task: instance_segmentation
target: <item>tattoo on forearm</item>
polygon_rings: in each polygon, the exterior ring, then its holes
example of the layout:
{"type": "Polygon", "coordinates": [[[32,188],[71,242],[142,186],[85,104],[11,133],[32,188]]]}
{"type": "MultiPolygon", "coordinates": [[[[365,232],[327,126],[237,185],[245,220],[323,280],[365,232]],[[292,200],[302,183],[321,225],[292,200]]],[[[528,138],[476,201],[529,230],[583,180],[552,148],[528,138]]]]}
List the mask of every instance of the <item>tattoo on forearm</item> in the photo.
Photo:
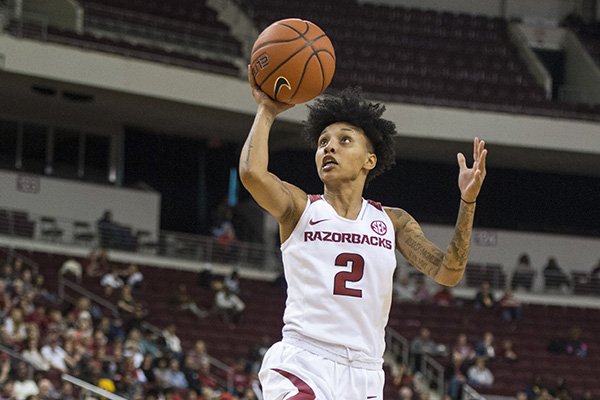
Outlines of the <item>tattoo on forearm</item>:
{"type": "Polygon", "coordinates": [[[464,270],[468,259],[470,248],[470,243],[472,231],[472,226],[474,215],[475,205],[469,205],[461,203],[454,236],[448,248],[446,260],[443,265],[446,270],[454,272],[460,272],[464,270]]]}
{"type": "Polygon", "coordinates": [[[443,254],[440,250],[434,247],[426,246],[425,242],[416,241],[412,236],[406,237],[405,244],[413,251],[407,252],[406,256],[413,264],[416,268],[430,276],[435,276],[439,271],[441,264],[442,264],[443,254]]]}

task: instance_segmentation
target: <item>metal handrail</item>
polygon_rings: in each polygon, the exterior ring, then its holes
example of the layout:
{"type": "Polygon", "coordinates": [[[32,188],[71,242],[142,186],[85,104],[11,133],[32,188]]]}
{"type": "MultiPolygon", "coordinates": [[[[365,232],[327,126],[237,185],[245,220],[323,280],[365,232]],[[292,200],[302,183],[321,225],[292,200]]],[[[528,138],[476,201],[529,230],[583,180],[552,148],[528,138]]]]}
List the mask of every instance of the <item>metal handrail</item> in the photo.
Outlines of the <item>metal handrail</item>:
{"type": "Polygon", "coordinates": [[[114,394],[106,390],[94,385],[68,374],[64,374],[60,377],[65,381],[71,383],[84,389],[99,395],[110,400],[128,400],[120,396],[114,394]]]}
{"type": "Polygon", "coordinates": [[[436,384],[436,390],[440,398],[443,398],[445,391],[444,368],[441,364],[428,354],[425,354],[423,358],[423,373],[430,388],[433,382],[437,383],[436,384]]]}
{"type": "Polygon", "coordinates": [[[64,290],[65,287],[69,288],[83,296],[88,298],[94,302],[108,309],[112,312],[114,316],[118,317],[119,315],[118,307],[109,301],[97,295],[77,284],[67,279],[63,276],[59,274],[59,284],[58,288],[59,292],[59,298],[68,300],[64,290]]]}
{"type": "Polygon", "coordinates": [[[469,385],[464,383],[463,388],[463,400],[486,400],[486,397],[477,392],[476,390],[469,385]]]}
{"type": "Polygon", "coordinates": [[[395,355],[401,355],[403,362],[408,365],[409,359],[409,341],[399,333],[391,327],[386,327],[386,347],[388,351],[395,355]]]}

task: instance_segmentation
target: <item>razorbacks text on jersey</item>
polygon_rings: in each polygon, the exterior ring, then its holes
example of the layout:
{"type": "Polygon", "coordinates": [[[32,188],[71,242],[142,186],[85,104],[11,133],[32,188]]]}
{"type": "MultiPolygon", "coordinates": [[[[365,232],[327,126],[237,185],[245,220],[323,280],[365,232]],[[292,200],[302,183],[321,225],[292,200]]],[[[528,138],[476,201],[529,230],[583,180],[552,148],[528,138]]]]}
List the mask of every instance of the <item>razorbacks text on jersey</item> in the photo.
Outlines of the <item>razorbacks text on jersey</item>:
{"type": "Polygon", "coordinates": [[[395,247],[395,234],[392,222],[379,203],[363,199],[361,211],[355,221],[341,217],[322,195],[309,195],[306,207],[292,234],[281,246],[288,289],[284,316],[283,341],[291,341],[310,350],[318,350],[323,356],[352,362],[359,361],[367,368],[381,368],[385,342],[385,332],[392,300],[393,274],[396,266],[395,247]]]}

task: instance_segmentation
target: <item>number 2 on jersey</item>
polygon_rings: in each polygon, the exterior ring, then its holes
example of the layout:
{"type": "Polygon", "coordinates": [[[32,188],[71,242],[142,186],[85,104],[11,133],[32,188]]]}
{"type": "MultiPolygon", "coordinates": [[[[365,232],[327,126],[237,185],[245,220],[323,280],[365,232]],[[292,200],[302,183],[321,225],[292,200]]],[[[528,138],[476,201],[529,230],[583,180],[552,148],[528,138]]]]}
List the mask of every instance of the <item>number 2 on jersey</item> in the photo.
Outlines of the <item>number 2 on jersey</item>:
{"type": "Polygon", "coordinates": [[[355,297],[362,297],[362,290],[358,289],[354,289],[346,287],[346,282],[357,282],[362,279],[364,271],[364,260],[361,255],[353,253],[340,253],[335,260],[335,266],[346,267],[351,263],[351,270],[339,272],[335,275],[334,282],[334,290],[332,294],[355,297]]]}

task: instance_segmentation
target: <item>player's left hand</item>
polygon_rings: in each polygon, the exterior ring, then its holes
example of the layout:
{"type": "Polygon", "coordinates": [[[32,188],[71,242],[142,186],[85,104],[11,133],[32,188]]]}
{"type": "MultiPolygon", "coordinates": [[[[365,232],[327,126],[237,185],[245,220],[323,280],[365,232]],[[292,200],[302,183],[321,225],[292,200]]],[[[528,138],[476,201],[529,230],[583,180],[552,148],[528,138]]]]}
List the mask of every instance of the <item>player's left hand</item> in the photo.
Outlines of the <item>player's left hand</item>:
{"type": "Polygon", "coordinates": [[[461,153],[458,153],[457,157],[460,170],[459,171],[458,183],[462,199],[467,202],[472,202],[476,201],[486,175],[486,163],[487,149],[485,149],[485,142],[476,137],[473,144],[473,165],[470,169],[466,164],[465,156],[461,153]]]}

